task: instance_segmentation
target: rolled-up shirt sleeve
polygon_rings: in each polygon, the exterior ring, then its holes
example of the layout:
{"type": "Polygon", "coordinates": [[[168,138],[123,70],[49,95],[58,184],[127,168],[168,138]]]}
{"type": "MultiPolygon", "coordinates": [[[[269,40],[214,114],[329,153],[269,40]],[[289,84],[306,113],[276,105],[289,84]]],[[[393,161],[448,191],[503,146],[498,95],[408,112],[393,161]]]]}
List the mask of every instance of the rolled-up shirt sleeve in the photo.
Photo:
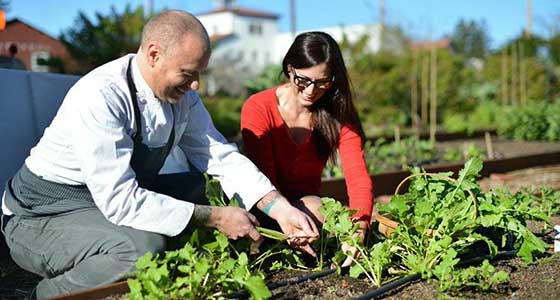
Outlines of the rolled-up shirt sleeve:
{"type": "Polygon", "coordinates": [[[239,200],[242,207],[248,210],[267,193],[275,189],[269,179],[247,158],[240,153],[235,145],[228,142],[216,129],[209,114],[198,95],[193,92],[188,92],[188,121],[184,132],[180,140],[179,145],[194,166],[202,172],[206,172],[219,180],[225,193],[230,199],[235,198],[239,200]]]}
{"type": "Polygon", "coordinates": [[[69,126],[71,126],[71,143],[86,184],[91,192],[96,205],[107,219],[114,224],[131,227],[136,229],[159,233],[169,236],[175,236],[185,229],[192,215],[194,204],[183,201],[139,187],[135,174],[130,165],[130,161],[133,150],[133,142],[127,129],[132,116],[129,106],[125,105],[127,94],[114,87],[93,86],[87,87],[82,86],[79,90],[82,95],[72,95],[72,89],[68,97],[84,98],[78,105],[73,105],[74,112],[69,114],[69,126]],[[96,101],[92,99],[104,99],[107,101],[96,101]]]}

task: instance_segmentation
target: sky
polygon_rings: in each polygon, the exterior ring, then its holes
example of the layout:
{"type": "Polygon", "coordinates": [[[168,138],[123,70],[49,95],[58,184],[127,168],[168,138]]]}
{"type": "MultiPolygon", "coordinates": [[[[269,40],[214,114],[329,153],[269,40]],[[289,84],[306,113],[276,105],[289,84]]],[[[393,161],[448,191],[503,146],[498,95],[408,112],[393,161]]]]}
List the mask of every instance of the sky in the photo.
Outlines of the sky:
{"type": "MultiPolygon", "coordinates": [[[[452,33],[455,26],[461,19],[480,21],[484,21],[491,40],[491,47],[496,48],[519,35],[527,23],[526,10],[528,0],[384,0],[386,24],[400,25],[414,40],[436,39],[452,33]]],[[[55,37],[72,27],[79,11],[83,11],[94,21],[96,11],[106,15],[113,5],[119,13],[123,11],[127,3],[134,7],[145,4],[147,0],[9,0],[10,4],[6,19],[19,18],[55,37]]],[[[294,0],[295,4],[297,30],[311,30],[325,27],[355,24],[374,23],[379,21],[379,0],[294,0]]],[[[531,0],[532,16],[532,32],[547,37],[551,35],[550,24],[560,25],[560,0],[531,0]]],[[[290,31],[290,0],[236,0],[236,6],[279,14],[279,31],[290,31]]],[[[154,10],[169,9],[181,9],[196,14],[213,10],[214,0],[152,0],[154,10]]]]}

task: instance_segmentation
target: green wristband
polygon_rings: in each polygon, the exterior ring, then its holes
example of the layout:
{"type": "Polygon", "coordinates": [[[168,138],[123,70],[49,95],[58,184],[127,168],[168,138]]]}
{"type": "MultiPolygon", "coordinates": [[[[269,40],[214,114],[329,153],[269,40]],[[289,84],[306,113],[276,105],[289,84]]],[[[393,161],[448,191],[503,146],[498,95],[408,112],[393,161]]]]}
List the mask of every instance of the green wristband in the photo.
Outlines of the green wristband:
{"type": "Polygon", "coordinates": [[[263,213],[265,213],[268,217],[269,215],[269,213],[271,209],[277,201],[277,199],[273,199],[273,201],[272,201],[266,206],[262,209],[263,213]]]}

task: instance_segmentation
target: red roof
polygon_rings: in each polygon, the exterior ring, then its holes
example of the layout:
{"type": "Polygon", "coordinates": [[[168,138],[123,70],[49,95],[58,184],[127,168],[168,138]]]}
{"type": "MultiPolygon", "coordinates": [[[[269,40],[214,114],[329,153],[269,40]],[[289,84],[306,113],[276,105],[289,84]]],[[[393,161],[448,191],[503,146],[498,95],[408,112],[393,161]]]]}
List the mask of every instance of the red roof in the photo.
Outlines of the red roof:
{"type": "Polygon", "coordinates": [[[60,43],[58,39],[54,37],[42,30],[33,25],[30,25],[28,21],[24,21],[20,18],[14,18],[6,22],[6,28],[10,26],[12,26],[17,23],[19,23],[28,28],[39,33],[47,38],[60,43]]]}
{"type": "Polygon", "coordinates": [[[213,44],[215,44],[232,36],[234,35],[232,34],[217,34],[210,36],[210,42],[213,44]]]}
{"type": "Polygon", "coordinates": [[[278,19],[279,15],[278,14],[261,11],[251,9],[241,8],[220,8],[215,10],[198,14],[196,15],[198,16],[207,15],[225,12],[231,12],[237,15],[248,16],[254,17],[265,18],[278,19]]]}
{"type": "Polygon", "coordinates": [[[442,39],[433,41],[425,41],[413,42],[410,46],[413,50],[420,49],[431,49],[433,48],[438,49],[442,49],[449,48],[451,43],[450,39],[446,38],[442,39]]]}

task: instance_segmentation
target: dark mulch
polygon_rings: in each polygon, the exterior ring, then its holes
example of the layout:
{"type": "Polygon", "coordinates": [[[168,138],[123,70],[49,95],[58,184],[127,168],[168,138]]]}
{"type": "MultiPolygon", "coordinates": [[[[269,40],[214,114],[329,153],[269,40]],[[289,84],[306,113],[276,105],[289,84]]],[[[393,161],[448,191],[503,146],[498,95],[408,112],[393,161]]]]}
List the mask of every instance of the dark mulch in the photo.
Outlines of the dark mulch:
{"type": "Polygon", "coordinates": [[[5,300],[18,300],[25,299],[33,288],[34,288],[41,279],[41,277],[22,269],[18,266],[8,257],[0,258],[0,299],[5,300]]]}
{"type": "MultiPolygon", "coordinates": [[[[289,285],[273,290],[273,299],[300,299],[304,300],[323,299],[351,299],[360,296],[366,291],[370,289],[368,282],[364,279],[355,279],[345,275],[338,275],[335,273],[311,281],[307,281],[294,285],[289,285]]],[[[286,270],[279,273],[272,277],[269,281],[274,282],[294,277],[300,276],[307,273],[299,271],[286,270]]]]}

